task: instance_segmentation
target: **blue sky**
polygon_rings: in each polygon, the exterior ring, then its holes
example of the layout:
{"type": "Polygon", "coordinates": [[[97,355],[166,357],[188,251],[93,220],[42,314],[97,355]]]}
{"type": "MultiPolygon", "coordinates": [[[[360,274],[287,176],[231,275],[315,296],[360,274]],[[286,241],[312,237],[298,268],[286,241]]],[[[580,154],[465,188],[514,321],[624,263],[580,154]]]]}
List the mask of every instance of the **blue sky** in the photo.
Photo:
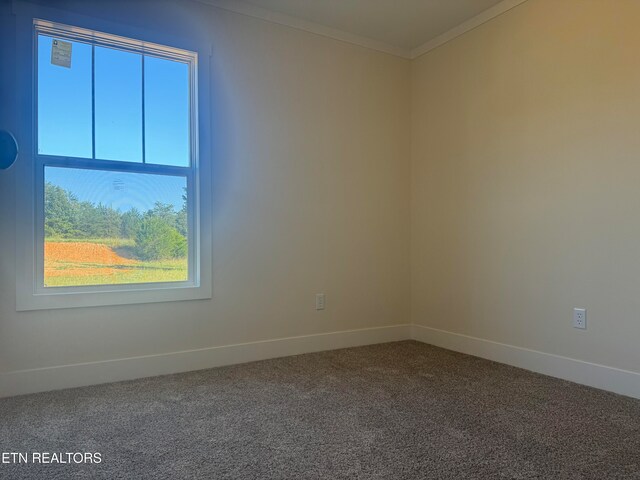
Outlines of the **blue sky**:
{"type": "MultiPolygon", "coordinates": [[[[40,35],[38,43],[38,151],[42,154],[72,157],[92,158],[92,95],[91,68],[92,46],[72,41],[71,69],[51,64],[52,38],[40,35]]],[[[101,47],[95,47],[95,158],[142,163],[143,119],[142,55],[101,47]]],[[[189,166],[189,97],[188,64],[146,56],[144,60],[144,129],[146,162],[178,166],[189,166]]],[[[73,192],[79,199],[111,205],[124,211],[134,206],[140,210],[148,210],[157,201],[173,204],[178,210],[182,205],[182,188],[185,184],[185,178],[125,173],[87,171],[78,169],[48,168],[44,179],[73,192]]]]}

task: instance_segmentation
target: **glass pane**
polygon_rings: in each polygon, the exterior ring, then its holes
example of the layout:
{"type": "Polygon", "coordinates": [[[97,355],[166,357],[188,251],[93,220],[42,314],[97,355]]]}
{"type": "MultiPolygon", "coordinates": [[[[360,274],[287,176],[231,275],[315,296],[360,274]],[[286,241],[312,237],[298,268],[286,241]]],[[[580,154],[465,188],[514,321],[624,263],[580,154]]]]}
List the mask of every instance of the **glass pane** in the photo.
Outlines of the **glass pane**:
{"type": "Polygon", "coordinates": [[[102,47],[95,46],[95,139],[96,159],[138,162],[142,162],[142,64],[141,55],[102,47]]]}
{"type": "Polygon", "coordinates": [[[92,158],[92,149],[91,46],[83,43],[57,40],[46,36],[38,35],[38,150],[40,154],[92,158]],[[55,41],[56,49],[70,47],[70,64],[55,59],[52,50],[55,41]]]}
{"type": "Polygon", "coordinates": [[[45,167],[44,264],[44,283],[45,287],[124,284],[183,281],[188,280],[188,243],[186,178],[182,177],[51,167],[45,167]]]}
{"type": "Polygon", "coordinates": [[[189,68],[187,64],[175,61],[145,56],[145,161],[149,163],[178,166],[189,166],[189,68]]]}

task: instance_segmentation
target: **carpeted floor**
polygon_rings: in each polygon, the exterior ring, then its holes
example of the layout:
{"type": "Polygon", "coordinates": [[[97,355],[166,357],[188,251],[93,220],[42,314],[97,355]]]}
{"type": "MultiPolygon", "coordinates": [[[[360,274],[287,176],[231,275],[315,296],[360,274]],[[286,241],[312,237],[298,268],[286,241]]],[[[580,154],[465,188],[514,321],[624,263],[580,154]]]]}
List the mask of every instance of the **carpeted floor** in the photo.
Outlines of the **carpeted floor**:
{"type": "Polygon", "coordinates": [[[134,478],[157,479],[330,479],[363,478],[383,479],[640,479],[640,401],[410,341],[298,356],[182,374],[11,398],[0,400],[0,452],[101,452],[102,463],[90,465],[66,465],[0,464],[0,479],[134,478]]]}

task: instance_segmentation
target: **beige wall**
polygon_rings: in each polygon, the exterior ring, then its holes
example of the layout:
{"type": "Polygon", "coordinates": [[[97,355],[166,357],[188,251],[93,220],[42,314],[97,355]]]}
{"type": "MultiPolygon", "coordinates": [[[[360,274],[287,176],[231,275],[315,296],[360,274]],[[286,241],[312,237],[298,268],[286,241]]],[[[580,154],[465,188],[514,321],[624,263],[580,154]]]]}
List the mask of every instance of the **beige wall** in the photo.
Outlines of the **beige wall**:
{"type": "MultiPolygon", "coordinates": [[[[212,300],[115,307],[28,312],[15,311],[15,264],[12,254],[15,244],[15,171],[0,172],[0,241],[6,254],[0,255],[0,372],[169,352],[291,336],[409,323],[409,86],[410,62],[352,45],[194,3],[146,2],[119,2],[116,10],[111,2],[79,2],[63,1],[47,3],[116,21],[137,22],[147,27],[164,24],[209,32],[213,45],[212,76],[213,206],[213,296],[212,300]],[[327,310],[315,312],[315,293],[327,293],[327,310]]],[[[3,107],[0,126],[11,126],[12,112],[3,107]]],[[[4,87],[12,81],[5,69],[4,87]]]]}
{"type": "Polygon", "coordinates": [[[633,0],[531,0],[416,60],[412,65],[412,317],[414,323],[635,371],[640,367],[640,58],[640,2],[633,0]],[[571,327],[572,307],[588,308],[588,331],[580,331],[571,327]]]}
{"type": "MultiPolygon", "coordinates": [[[[0,372],[169,352],[274,338],[413,322],[432,327],[635,371],[640,363],[640,297],[635,290],[640,280],[640,188],[640,134],[640,63],[638,59],[640,3],[632,0],[531,0],[410,63],[388,55],[194,3],[188,10],[170,2],[153,2],[153,18],[149,18],[149,2],[122,3],[116,13],[107,2],[60,1],[49,2],[84,13],[140,25],[163,24],[206,31],[213,43],[212,82],[214,193],[213,299],[205,301],[16,313],[14,296],[15,264],[12,255],[0,255],[0,372]],[[571,308],[588,307],[588,331],[571,329],[571,308]],[[321,313],[314,312],[314,293],[325,291],[329,308],[321,313]]],[[[0,174],[0,241],[7,253],[15,246],[15,177],[11,171],[0,174]]],[[[12,75],[4,70],[0,127],[10,127],[18,109],[11,102],[12,75]]],[[[3,64],[13,61],[8,43],[2,43],[3,64]]]]}

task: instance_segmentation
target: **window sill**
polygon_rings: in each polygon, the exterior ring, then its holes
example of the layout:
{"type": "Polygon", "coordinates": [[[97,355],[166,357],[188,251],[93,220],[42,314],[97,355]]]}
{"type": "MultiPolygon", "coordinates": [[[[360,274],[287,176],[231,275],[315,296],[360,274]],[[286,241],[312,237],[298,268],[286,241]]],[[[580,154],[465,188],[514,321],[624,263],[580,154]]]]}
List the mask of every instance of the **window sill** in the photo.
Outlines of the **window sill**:
{"type": "Polygon", "coordinates": [[[51,287],[42,292],[25,295],[17,291],[17,298],[16,311],[23,311],[74,308],[119,305],[138,304],[206,299],[212,298],[211,287],[167,283],[167,284],[149,286],[141,285],[128,285],[123,289],[121,285],[117,285],[118,289],[106,290],[103,285],[99,289],[87,287],[86,291],[79,292],[77,287],[72,292],[64,288],[51,287]]]}

